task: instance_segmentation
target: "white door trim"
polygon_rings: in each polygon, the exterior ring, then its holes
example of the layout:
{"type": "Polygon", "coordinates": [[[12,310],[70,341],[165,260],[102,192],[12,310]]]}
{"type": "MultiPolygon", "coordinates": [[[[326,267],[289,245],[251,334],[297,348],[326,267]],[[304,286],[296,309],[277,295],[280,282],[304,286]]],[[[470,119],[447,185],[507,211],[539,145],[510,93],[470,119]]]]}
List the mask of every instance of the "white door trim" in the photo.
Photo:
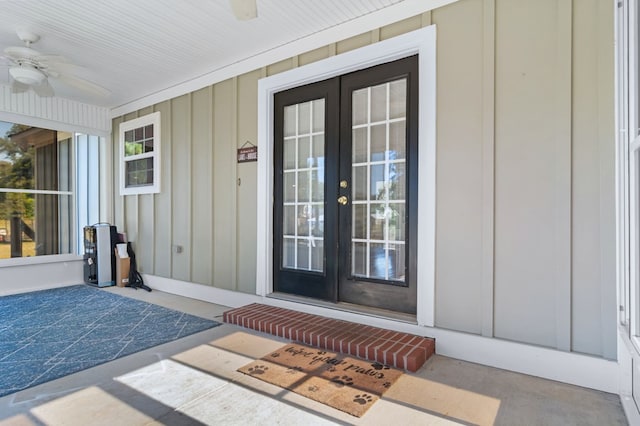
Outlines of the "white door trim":
{"type": "Polygon", "coordinates": [[[257,268],[256,295],[265,296],[273,291],[273,145],[273,95],[278,92],[417,54],[419,58],[419,155],[418,214],[417,321],[419,325],[434,326],[435,264],[435,208],[436,100],[436,29],[433,25],[406,34],[259,80],[258,85],[258,137],[259,155],[258,159],[257,206],[258,211],[257,230],[257,268]]]}

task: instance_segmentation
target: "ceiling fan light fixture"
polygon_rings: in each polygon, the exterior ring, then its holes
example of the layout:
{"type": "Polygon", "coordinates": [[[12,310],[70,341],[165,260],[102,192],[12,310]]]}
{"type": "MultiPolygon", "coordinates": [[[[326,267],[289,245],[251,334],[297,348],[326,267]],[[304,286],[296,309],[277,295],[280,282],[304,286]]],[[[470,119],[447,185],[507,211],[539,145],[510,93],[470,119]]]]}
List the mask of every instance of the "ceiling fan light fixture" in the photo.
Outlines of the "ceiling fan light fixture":
{"type": "Polygon", "coordinates": [[[15,66],[10,68],[9,71],[10,75],[17,81],[23,84],[30,85],[39,85],[45,80],[46,76],[42,72],[35,68],[26,64],[21,66],[15,66]]]}
{"type": "Polygon", "coordinates": [[[257,9],[256,0],[230,0],[230,4],[233,12],[235,16],[238,20],[249,20],[253,19],[257,17],[257,9]]]}

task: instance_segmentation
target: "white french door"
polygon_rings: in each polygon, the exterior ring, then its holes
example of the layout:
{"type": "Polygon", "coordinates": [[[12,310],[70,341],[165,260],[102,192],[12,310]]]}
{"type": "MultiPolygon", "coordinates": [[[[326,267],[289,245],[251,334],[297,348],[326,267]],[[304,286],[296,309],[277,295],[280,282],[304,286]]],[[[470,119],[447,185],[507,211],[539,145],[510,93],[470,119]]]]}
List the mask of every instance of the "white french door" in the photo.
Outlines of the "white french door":
{"type": "Polygon", "coordinates": [[[634,410],[637,416],[640,403],[640,130],[640,85],[638,61],[640,51],[639,26],[640,21],[638,3],[634,0],[621,0],[616,3],[617,8],[616,19],[616,125],[617,129],[616,148],[617,236],[617,272],[619,315],[618,327],[622,345],[618,351],[618,361],[621,367],[620,393],[628,415],[634,410]],[[631,397],[636,404],[625,403],[631,397]]]}

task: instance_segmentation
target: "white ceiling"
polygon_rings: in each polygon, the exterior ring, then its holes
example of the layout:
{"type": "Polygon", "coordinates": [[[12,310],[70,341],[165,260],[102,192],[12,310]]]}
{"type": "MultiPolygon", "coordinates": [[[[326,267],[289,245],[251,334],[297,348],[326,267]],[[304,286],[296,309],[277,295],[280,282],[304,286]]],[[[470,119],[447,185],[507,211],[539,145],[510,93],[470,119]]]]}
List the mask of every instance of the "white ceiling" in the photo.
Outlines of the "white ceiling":
{"type": "MultiPolygon", "coordinates": [[[[248,21],[237,21],[233,15],[228,0],[2,0],[0,4],[0,56],[5,47],[22,45],[14,32],[20,27],[41,35],[41,39],[31,47],[42,53],[62,55],[72,63],[83,67],[73,71],[78,76],[98,84],[112,92],[108,98],[91,95],[51,78],[51,84],[59,97],[111,108],[123,105],[222,68],[338,25],[386,8],[390,11],[396,5],[414,0],[258,0],[258,18],[248,21]]],[[[11,84],[6,60],[0,59],[0,84],[11,84]]]]}

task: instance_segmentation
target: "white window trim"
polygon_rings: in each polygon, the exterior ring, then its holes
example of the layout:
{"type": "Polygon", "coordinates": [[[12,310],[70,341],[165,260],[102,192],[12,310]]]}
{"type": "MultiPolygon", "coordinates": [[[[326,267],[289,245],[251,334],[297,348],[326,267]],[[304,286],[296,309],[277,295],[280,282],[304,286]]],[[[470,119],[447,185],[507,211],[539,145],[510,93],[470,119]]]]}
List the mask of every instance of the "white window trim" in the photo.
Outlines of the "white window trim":
{"type": "Polygon", "coordinates": [[[160,127],[160,112],[156,112],[131,120],[121,123],[119,127],[119,156],[120,178],[120,195],[128,195],[160,193],[160,154],[161,140],[160,127]],[[154,147],[152,153],[145,153],[125,158],[125,150],[124,135],[126,131],[146,126],[151,124],[154,126],[154,147]],[[149,157],[153,157],[153,185],[137,186],[127,187],[125,184],[125,170],[126,172],[125,162],[149,157]]]}
{"type": "Polygon", "coordinates": [[[257,221],[257,261],[256,294],[265,296],[273,292],[273,147],[274,94],[278,92],[417,54],[419,58],[419,131],[418,222],[417,311],[417,324],[424,326],[433,326],[435,321],[435,254],[436,146],[436,32],[435,24],[421,29],[259,80],[258,85],[258,145],[260,149],[258,164],[257,210],[259,214],[257,221]]]}

